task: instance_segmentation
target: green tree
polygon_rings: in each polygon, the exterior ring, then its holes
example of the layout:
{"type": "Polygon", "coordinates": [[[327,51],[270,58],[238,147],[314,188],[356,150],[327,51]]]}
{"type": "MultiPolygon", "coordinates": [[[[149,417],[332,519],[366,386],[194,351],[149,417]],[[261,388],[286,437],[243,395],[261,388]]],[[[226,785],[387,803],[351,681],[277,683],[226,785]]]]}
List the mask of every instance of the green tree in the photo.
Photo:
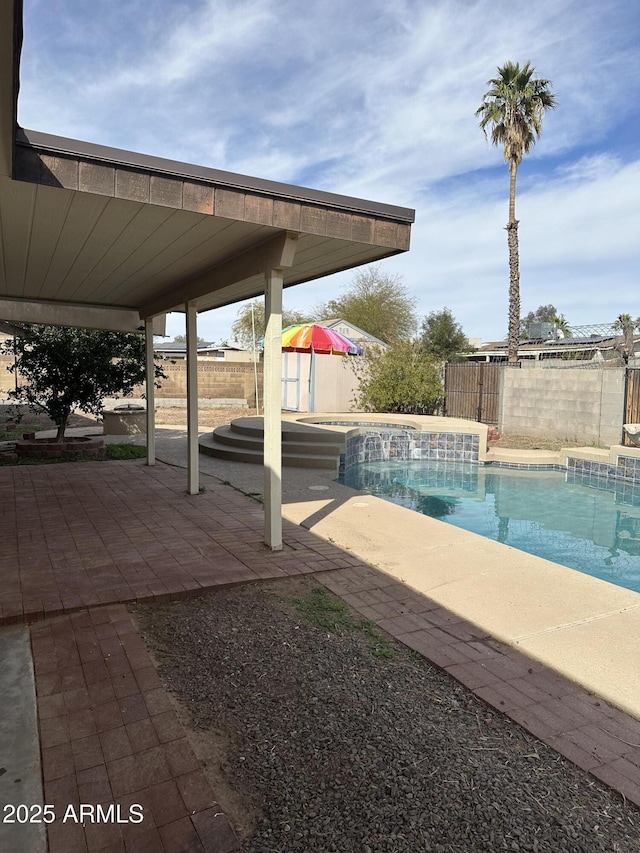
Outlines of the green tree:
{"type": "Polygon", "coordinates": [[[552,320],[557,330],[562,333],[560,337],[568,338],[572,337],[572,333],[571,329],[567,320],[563,314],[555,314],[552,320]]]}
{"type": "Polygon", "coordinates": [[[415,299],[410,296],[400,276],[382,272],[378,264],[358,272],[343,294],[339,297],[315,308],[314,313],[316,317],[327,320],[340,318],[360,328],[387,343],[413,338],[417,325],[415,310],[415,299]]]}
{"type": "Polygon", "coordinates": [[[567,338],[572,336],[571,328],[568,321],[564,315],[558,312],[553,304],[539,306],[535,311],[531,311],[524,317],[520,321],[520,339],[528,339],[530,336],[529,332],[531,326],[536,323],[549,323],[554,325],[558,331],[562,332],[562,337],[567,338]]]}
{"type": "MultiPolygon", "coordinates": [[[[187,339],[186,334],[181,334],[174,337],[173,341],[177,343],[185,343],[186,345],[187,339]]],[[[203,344],[208,342],[203,338],[197,335],[197,344],[203,344]]]]}
{"type": "Polygon", "coordinates": [[[419,343],[412,341],[397,341],[387,349],[375,347],[367,349],[362,359],[362,366],[359,372],[360,383],[354,402],[359,409],[372,412],[432,414],[439,409],[443,399],[443,388],[440,376],[439,364],[425,356],[419,343]]]}
{"type": "Polygon", "coordinates": [[[558,314],[556,307],[551,304],[539,306],[535,311],[529,311],[520,321],[520,338],[529,338],[529,327],[536,322],[553,323],[558,314]]]}
{"type": "MultiPolygon", "coordinates": [[[[144,337],[134,334],[24,324],[21,328],[23,334],[5,342],[2,351],[15,356],[15,363],[7,368],[12,372],[16,371],[26,382],[8,395],[16,400],[45,411],[57,426],[57,440],[62,441],[69,416],[76,409],[99,416],[106,397],[129,394],[146,379],[144,337]]],[[[157,362],[155,368],[155,380],[166,375],[157,362]]]]}
{"type": "Polygon", "coordinates": [[[550,91],[551,81],[534,78],[535,69],[528,62],[521,68],[519,63],[508,62],[503,66],[497,68],[498,76],[488,81],[489,90],[485,94],[481,105],[475,114],[480,120],[480,126],[487,137],[487,128],[491,129],[491,144],[503,147],[504,159],[508,166],[510,175],[509,212],[507,231],[510,277],[508,323],[508,362],[517,362],[520,319],[520,291],[518,225],[515,213],[516,183],[518,168],[524,154],[528,154],[541,133],[545,110],[555,108],[556,96],[550,91]]]}
{"type": "Polygon", "coordinates": [[[437,361],[446,362],[463,361],[462,354],[474,351],[461,326],[455,319],[451,311],[446,307],[439,311],[432,311],[423,319],[420,343],[425,354],[437,361]]]}
{"type": "MultiPolygon", "coordinates": [[[[254,345],[258,346],[260,341],[264,338],[265,330],[265,311],[264,300],[254,300],[240,307],[237,313],[236,318],[231,328],[234,340],[238,341],[243,346],[249,349],[253,349],[254,345]]],[[[283,308],[282,319],[283,328],[291,325],[310,322],[311,318],[309,314],[305,314],[294,310],[288,310],[283,308]]]]}

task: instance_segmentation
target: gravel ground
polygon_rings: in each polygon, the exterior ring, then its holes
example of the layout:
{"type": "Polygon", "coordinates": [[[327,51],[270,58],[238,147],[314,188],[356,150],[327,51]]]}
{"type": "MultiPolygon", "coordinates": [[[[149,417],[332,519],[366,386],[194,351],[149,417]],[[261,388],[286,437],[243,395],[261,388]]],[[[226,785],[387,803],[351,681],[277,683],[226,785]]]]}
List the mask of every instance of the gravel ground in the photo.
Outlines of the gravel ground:
{"type": "Polygon", "coordinates": [[[540,853],[616,851],[626,853],[640,850],[640,812],[482,702],[422,658],[375,631],[308,577],[219,591],[203,599],[132,607],[166,684],[173,693],[196,748],[205,761],[215,792],[241,836],[247,853],[309,851],[373,853],[536,851],[540,853]]]}

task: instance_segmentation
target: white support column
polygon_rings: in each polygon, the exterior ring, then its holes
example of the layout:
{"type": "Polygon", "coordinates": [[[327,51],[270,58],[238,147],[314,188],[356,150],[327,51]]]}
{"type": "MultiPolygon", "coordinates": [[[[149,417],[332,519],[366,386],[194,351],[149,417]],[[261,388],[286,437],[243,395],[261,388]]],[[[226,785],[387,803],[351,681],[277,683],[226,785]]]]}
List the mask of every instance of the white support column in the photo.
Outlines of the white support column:
{"type": "Polygon", "coordinates": [[[154,355],[153,328],[154,322],[152,317],[145,320],[145,351],[146,373],[146,396],[147,410],[146,419],[147,441],[146,446],[147,454],[146,458],[148,467],[155,464],[155,387],[154,380],[155,376],[154,355]]]}
{"type": "Polygon", "coordinates": [[[193,495],[199,494],[199,462],[198,439],[198,390],[197,367],[197,317],[195,303],[187,302],[185,306],[186,314],[187,393],[188,481],[188,494],[193,495]]]}
{"type": "Polygon", "coordinates": [[[264,365],[263,380],[264,436],[264,500],[265,522],[265,542],[274,551],[282,549],[282,475],[281,440],[282,421],[281,417],[282,379],[282,297],[283,275],[281,269],[266,270],[265,305],[264,365]]]}

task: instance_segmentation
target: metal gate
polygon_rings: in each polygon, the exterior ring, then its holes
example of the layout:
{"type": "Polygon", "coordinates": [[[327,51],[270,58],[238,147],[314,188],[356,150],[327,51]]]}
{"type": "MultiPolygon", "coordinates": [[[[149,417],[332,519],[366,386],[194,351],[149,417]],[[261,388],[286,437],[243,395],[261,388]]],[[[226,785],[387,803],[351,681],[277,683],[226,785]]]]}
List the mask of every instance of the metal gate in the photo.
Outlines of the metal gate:
{"type": "Polygon", "coordinates": [[[465,363],[446,363],[445,368],[445,401],[444,412],[445,416],[469,419],[493,425],[498,423],[500,375],[506,365],[499,363],[467,362],[465,363]]]}
{"type": "MultiPolygon", "coordinates": [[[[627,368],[625,380],[625,400],[624,423],[640,423],[640,368],[627,368]]],[[[623,444],[626,446],[633,446],[626,433],[623,430],[623,444]]]]}

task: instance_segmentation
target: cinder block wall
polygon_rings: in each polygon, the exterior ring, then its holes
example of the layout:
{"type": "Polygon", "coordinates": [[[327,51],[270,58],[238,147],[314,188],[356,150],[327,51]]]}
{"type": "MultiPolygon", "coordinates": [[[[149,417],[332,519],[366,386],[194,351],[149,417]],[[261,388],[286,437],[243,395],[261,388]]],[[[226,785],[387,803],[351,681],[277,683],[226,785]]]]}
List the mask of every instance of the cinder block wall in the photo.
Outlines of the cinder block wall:
{"type": "MultiPolygon", "coordinates": [[[[228,364],[203,360],[198,360],[198,396],[203,399],[243,399],[251,407],[255,407],[255,381],[253,364],[238,362],[228,364]]],[[[186,398],[186,360],[172,362],[163,362],[163,368],[168,378],[161,380],[161,388],[156,389],[156,397],[159,402],[164,398],[186,398]]],[[[9,391],[15,389],[15,377],[7,368],[13,364],[13,356],[0,355],[0,397],[6,397],[9,391]]],[[[262,400],[263,367],[262,363],[257,364],[258,392],[262,400]]],[[[144,386],[140,385],[134,390],[133,397],[144,395],[144,386]]],[[[25,381],[18,377],[20,382],[25,381]]]]}
{"type": "Polygon", "coordinates": [[[580,441],[587,445],[606,446],[620,443],[622,433],[625,374],[624,368],[598,369],[557,369],[536,367],[502,371],[499,428],[502,433],[518,434],[580,441]]]}
{"type": "MultiPolygon", "coordinates": [[[[254,367],[252,363],[239,363],[227,364],[198,360],[198,397],[202,399],[245,399],[250,407],[255,407],[255,384],[254,367]]],[[[160,405],[162,398],[186,398],[186,359],[172,363],[168,362],[162,364],[168,378],[160,380],[161,386],[156,392],[156,400],[160,405]]],[[[260,362],[257,366],[258,392],[262,400],[263,366],[260,362]]],[[[134,392],[134,396],[144,393],[144,389],[142,386],[134,392]]]]}
{"type": "Polygon", "coordinates": [[[0,355],[0,397],[6,397],[8,392],[15,388],[15,375],[9,372],[9,366],[13,364],[14,360],[13,356],[0,355]]]}

